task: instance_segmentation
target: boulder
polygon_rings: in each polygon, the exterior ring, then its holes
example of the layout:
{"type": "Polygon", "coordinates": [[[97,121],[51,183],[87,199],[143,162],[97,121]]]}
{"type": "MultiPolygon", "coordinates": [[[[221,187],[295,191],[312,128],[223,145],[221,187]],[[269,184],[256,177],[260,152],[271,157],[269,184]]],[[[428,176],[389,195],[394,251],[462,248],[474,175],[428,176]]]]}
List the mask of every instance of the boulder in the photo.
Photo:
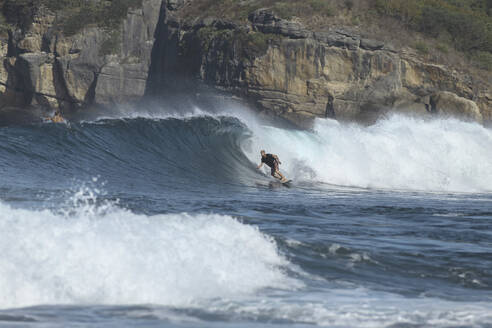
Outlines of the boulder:
{"type": "Polygon", "coordinates": [[[321,32],[316,32],[313,37],[318,41],[326,44],[329,46],[344,48],[351,50],[355,50],[359,48],[360,44],[360,39],[354,36],[349,36],[345,34],[340,33],[336,31],[325,31],[321,32]]]}
{"type": "Polygon", "coordinates": [[[362,49],[374,51],[383,49],[385,45],[384,42],[379,41],[375,40],[367,39],[361,39],[360,42],[360,46],[362,49]]]}
{"type": "Polygon", "coordinates": [[[442,92],[438,92],[434,94],[430,97],[430,101],[432,108],[432,112],[436,113],[443,116],[451,116],[483,123],[483,118],[478,106],[474,101],[461,97],[451,92],[444,91],[442,92]]]}
{"type": "Polygon", "coordinates": [[[312,32],[308,31],[301,23],[285,20],[278,17],[270,10],[264,9],[259,9],[251,13],[248,18],[251,22],[253,26],[254,30],[264,33],[279,34],[291,38],[296,39],[300,39],[307,38],[312,36],[312,32]]]}

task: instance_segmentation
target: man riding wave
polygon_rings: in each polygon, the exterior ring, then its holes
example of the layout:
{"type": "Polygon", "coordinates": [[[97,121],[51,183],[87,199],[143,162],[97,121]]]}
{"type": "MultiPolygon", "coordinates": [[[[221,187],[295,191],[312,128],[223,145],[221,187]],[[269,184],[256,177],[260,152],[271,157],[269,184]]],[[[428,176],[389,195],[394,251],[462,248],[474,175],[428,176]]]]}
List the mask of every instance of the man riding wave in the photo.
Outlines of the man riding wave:
{"type": "Polygon", "coordinates": [[[286,178],[281,174],[279,170],[279,166],[281,163],[277,155],[273,154],[266,153],[265,150],[261,150],[260,155],[261,153],[261,162],[257,168],[259,169],[265,164],[271,168],[271,174],[274,178],[278,179],[282,182],[286,182],[286,178]]]}
{"type": "Polygon", "coordinates": [[[61,114],[62,113],[58,110],[56,111],[55,111],[54,115],[50,117],[47,117],[46,120],[55,123],[66,123],[66,121],[61,114]]]}

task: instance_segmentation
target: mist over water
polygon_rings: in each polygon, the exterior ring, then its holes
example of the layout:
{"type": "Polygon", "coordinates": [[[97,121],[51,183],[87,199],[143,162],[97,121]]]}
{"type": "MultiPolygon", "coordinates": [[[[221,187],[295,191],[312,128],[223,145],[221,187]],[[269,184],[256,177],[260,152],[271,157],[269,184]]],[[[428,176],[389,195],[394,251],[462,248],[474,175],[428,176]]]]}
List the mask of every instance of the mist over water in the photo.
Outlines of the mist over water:
{"type": "Polygon", "coordinates": [[[163,114],[156,110],[121,117],[121,113],[69,125],[50,124],[0,128],[0,253],[0,326],[22,325],[119,327],[172,325],[177,327],[202,326],[260,327],[277,325],[347,327],[488,327],[492,322],[492,243],[492,131],[479,125],[451,119],[424,119],[393,115],[367,127],[319,119],[310,132],[270,125],[249,112],[235,108],[209,113],[191,107],[188,113],[163,114]],[[267,170],[257,171],[261,149],[277,154],[282,161],[281,170],[295,182],[289,189],[274,181],[267,170]]]}

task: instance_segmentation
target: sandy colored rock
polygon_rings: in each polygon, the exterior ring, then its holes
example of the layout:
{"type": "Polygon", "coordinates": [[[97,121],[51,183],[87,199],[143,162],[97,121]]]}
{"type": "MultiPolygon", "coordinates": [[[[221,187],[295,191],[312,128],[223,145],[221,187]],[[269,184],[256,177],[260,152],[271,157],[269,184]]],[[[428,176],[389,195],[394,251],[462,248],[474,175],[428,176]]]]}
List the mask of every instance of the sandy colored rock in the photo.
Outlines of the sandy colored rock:
{"type": "MultiPolygon", "coordinates": [[[[85,107],[95,105],[105,105],[110,103],[135,101],[144,96],[151,63],[151,55],[154,44],[157,23],[161,13],[161,0],[144,0],[141,8],[130,9],[117,32],[110,34],[100,27],[89,27],[72,36],[67,36],[52,30],[54,16],[42,7],[35,14],[31,25],[25,32],[18,31],[12,32],[11,42],[16,63],[0,68],[0,93],[5,93],[0,99],[0,107],[8,105],[18,105],[18,94],[25,99],[26,105],[39,105],[52,109],[56,109],[63,105],[65,110],[73,111],[85,107]],[[119,42],[115,46],[102,52],[104,43],[111,37],[117,37],[119,42]],[[6,97],[7,93],[15,91],[16,97],[6,97]]],[[[0,42],[0,56],[4,62],[8,45],[0,42]]]]}
{"type": "Polygon", "coordinates": [[[469,120],[476,121],[482,123],[483,119],[482,115],[476,103],[470,100],[460,97],[453,93],[444,91],[446,92],[439,92],[431,96],[431,103],[433,107],[433,110],[442,115],[446,116],[450,116],[463,118],[469,120]]]}

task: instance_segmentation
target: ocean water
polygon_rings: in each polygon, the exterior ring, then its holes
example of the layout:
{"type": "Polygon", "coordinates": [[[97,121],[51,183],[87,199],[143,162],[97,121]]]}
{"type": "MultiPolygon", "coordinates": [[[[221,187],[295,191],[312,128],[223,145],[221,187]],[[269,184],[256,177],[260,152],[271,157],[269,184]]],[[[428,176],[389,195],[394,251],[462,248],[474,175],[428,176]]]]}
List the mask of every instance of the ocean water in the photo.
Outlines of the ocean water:
{"type": "Polygon", "coordinates": [[[217,114],[196,111],[188,115],[141,114],[74,123],[0,127],[0,327],[291,327],[492,327],[492,131],[477,124],[450,119],[424,119],[393,115],[367,127],[319,119],[311,132],[270,126],[252,114],[230,110],[217,114]],[[257,171],[260,149],[278,154],[282,162],[281,170],[294,181],[289,188],[272,180],[267,170],[257,171]]]}

